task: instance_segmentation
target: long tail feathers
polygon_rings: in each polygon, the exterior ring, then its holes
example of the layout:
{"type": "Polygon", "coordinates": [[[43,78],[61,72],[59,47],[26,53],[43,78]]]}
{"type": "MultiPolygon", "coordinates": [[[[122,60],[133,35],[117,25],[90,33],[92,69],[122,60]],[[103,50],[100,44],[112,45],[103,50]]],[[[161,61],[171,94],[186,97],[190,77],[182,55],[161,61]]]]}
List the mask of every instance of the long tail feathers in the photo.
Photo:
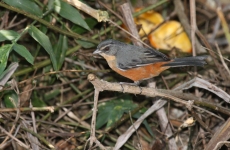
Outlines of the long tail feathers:
{"type": "Polygon", "coordinates": [[[176,67],[191,66],[202,66],[206,64],[205,59],[208,57],[206,56],[197,56],[193,57],[186,57],[173,59],[172,61],[166,64],[163,65],[165,66],[176,67]]]}

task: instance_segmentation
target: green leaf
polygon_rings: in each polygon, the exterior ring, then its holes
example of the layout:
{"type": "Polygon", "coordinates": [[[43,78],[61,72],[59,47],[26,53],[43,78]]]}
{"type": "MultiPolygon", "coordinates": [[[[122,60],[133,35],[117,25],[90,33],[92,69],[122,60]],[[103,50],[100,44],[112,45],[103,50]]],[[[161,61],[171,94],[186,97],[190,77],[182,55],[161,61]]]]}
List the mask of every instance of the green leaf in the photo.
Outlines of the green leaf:
{"type": "Polygon", "coordinates": [[[13,6],[22,10],[28,12],[37,16],[42,16],[42,12],[40,8],[39,8],[37,4],[30,0],[2,0],[9,5],[13,6]]]}
{"type": "Polygon", "coordinates": [[[44,100],[47,101],[55,98],[61,93],[60,90],[61,89],[55,89],[49,92],[44,95],[44,100]]]}
{"type": "Polygon", "coordinates": [[[98,108],[98,114],[97,118],[96,127],[98,129],[102,127],[102,126],[106,124],[106,127],[110,127],[112,125],[120,119],[124,113],[137,107],[130,99],[132,99],[131,98],[127,96],[122,99],[118,99],[109,101],[101,104],[98,108]]]}
{"type": "MultiPolygon", "coordinates": [[[[154,134],[150,126],[146,120],[145,120],[142,122],[146,129],[151,135],[153,138],[154,136],[154,134]]],[[[132,117],[137,119],[143,115],[147,110],[148,109],[144,108],[140,110],[139,109],[139,113],[138,111],[137,113],[133,115],[134,116],[132,117]]]]}
{"type": "Polygon", "coordinates": [[[34,59],[34,58],[31,54],[27,49],[25,49],[27,48],[22,45],[21,45],[15,43],[13,47],[14,50],[20,55],[26,59],[29,63],[33,65],[34,59]]]}
{"type": "Polygon", "coordinates": [[[62,66],[65,58],[65,56],[66,52],[68,48],[68,45],[66,36],[64,36],[60,34],[58,42],[54,49],[54,54],[55,52],[56,59],[58,63],[58,69],[59,71],[62,66]]]}
{"type": "Polygon", "coordinates": [[[7,40],[11,40],[10,41],[15,39],[15,38],[19,36],[20,35],[16,32],[12,30],[0,30],[0,42],[7,40]]]}
{"type": "Polygon", "coordinates": [[[108,122],[107,123],[106,128],[111,126],[112,125],[120,119],[124,113],[125,112],[121,106],[115,106],[112,110],[108,118],[108,122]]]}
{"type": "Polygon", "coordinates": [[[49,0],[47,5],[47,9],[50,10],[54,9],[54,0],[49,0]]]}
{"type": "Polygon", "coordinates": [[[7,44],[1,47],[0,48],[0,74],[2,74],[2,73],[6,67],[8,58],[9,56],[9,54],[12,48],[12,44],[7,44]]]}
{"type": "Polygon", "coordinates": [[[87,24],[81,16],[77,9],[76,9],[69,4],[66,3],[60,0],[55,0],[54,9],[55,11],[63,17],[82,27],[83,27],[88,30],[90,30],[89,26],[87,24]]]}
{"type": "Polygon", "coordinates": [[[18,104],[18,96],[15,91],[11,90],[12,91],[7,91],[4,96],[4,103],[7,108],[16,108],[18,104]]]}
{"type": "Polygon", "coordinates": [[[37,98],[33,98],[32,101],[32,105],[35,107],[46,107],[47,106],[45,102],[41,99],[37,98]]]}
{"type": "Polygon", "coordinates": [[[11,63],[9,66],[8,66],[6,70],[2,71],[4,72],[0,74],[0,90],[2,90],[5,85],[8,81],[17,68],[18,67],[18,63],[16,62],[11,63]]]}
{"type": "Polygon", "coordinates": [[[35,91],[34,90],[33,95],[32,101],[31,101],[33,106],[36,107],[44,107],[48,105],[43,101],[43,100],[39,98],[37,92],[35,91]]]}
{"type": "MultiPolygon", "coordinates": [[[[79,34],[82,34],[88,32],[86,31],[89,31],[84,28],[78,25],[74,25],[71,29],[73,31],[79,34]]],[[[92,18],[86,18],[85,21],[91,30],[92,29],[93,29],[94,26],[98,23],[96,19],[92,18]]]]}
{"type": "Polygon", "coordinates": [[[87,41],[80,40],[76,40],[76,42],[84,48],[90,48],[95,47],[95,44],[87,41]]]}
{"type": "Polygon", "coordinates": [[[31,36],[45,49],[50,56],[51,60],[52,63],[55,71],[57,71],[58,70],[56,58],[52,48],[51,43],[48,37],[49,36],[47,36],[42,32],[34,26],[31,26],[29,30],[28,31],[31,36]]]}

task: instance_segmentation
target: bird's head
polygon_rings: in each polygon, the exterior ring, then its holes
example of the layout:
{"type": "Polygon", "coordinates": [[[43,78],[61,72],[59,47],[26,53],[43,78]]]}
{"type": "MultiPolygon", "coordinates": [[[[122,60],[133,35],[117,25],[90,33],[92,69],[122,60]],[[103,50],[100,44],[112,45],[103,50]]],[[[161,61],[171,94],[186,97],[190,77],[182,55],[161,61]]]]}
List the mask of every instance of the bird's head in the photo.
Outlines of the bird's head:
{"type": "Polygon", "coordinates": [[[97,49],[92,53],[95,54],[99,54],[103,56],[103,55],[116,56],[117,52],[121,49],[123,48],[121,47],[125,44],[118,41],[111,39],[108,40],[102,41],[97,47],[97,49]]]}

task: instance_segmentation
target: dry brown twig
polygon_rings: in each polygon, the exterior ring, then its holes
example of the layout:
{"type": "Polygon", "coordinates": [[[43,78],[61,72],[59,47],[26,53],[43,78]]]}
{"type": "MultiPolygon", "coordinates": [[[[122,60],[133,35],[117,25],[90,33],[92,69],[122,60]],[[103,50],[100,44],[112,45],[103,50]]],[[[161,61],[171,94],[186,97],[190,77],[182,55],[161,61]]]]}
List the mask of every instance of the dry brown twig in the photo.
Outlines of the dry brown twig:
{"type": "Polygon", "coordinates": [[[225,62],[220,50],[218,45],[219,44],[215,43],[217,50],[218,53],[221,61],[225,69],[230,76],[230,71],[226,63],[225,62]]]}
{"type": "MultiPolygon", "coordinates": [[[[96,88],[100,91],[104,91],[105,90],[110,91],[114,91],[128,93],[144,95],[148,97],[162,97],[184,105],[189,108],[190,107],[191,107],[204,111],[210,113],[210,112],[195,105],[194,104],[196,104],[200,105],[199,100],[194,96],[188,96],[189,98],[193,97],[194,102],[195,103],[191,105],[191,103],[187,101],[176,97],[171,95],[177,95],[186,98],[188,94],[180,93],[180,95],[176,94],[178,92],[167,90],[157,89],[142,87],[140,92],[140,88],[136,86],[127,85],[125,84],[121,87],[122,86],[118,83],[111,83],[106,81],[100,80],[93,74],[89,74],[88,76],[88,80],[94,85],[94,88],[96,88]]],[[[215,106],[215,108],[209,107],[211,109],[220,111],[225,114],[228,115],[230,115],[228,112],[229,110],[225,108],[219,106],[215,106]]],[[[206,106],[207,104],[211,105],[211,103],[204,102],[206,106]]],[[[214,114],[213,115],[215,116],[220,119],[222,119],[220,117],[214,114]]]]}
{"type": "Polygon", "coordinates": [[[99,93],[100,90],[95,87],[94,98],[93,113],[92,117],[91,126],[90,131],[91,129],[90,134],[91,132],[89,140],[90,144],[89,147],[90,145],[90,149],[92,148],[93,144],[93,143],[97,143],[95,144],[101,148],[99,149],[106,150],[106,149],[97,139],[95,134],[96,128],[95,130],[96,122],[97,107],[98,103],[99,93]]]}
{"type": "Polygon", "coordinates": [[[108,21],[109,16],[107,12],[108,11],[103,11],[94,9],[85,4],[78,0],[64,0],[67,2],[80,10],[81,10],[88,14],[96,19],[97,19],[98,22],[104,21],[104,22],[108,21]]]}
{"type": "Polygon", "coordinates": [[[192,87],[197,87],[208,90],[209,91],[213,93],[224,100],[225,102],[230,103],[230,95],[228,94],[224,91],[218,87],[211,83],[200,78],[195,77],[195,78],[189,81],[184,83],[173,90],[181,90],[188,89],[192,87]]]}
{"type": "Polygon", "coordinates": [[[131,10],[129,4],[130,3],[125,3],[121,5],[119,6],[121,7],[119,7],[123,16],[124,19],[123,19],[126,26],[129,30],[132,35],[132,37],[131,37],[132,43],[135,45],[140,46],[142,47],[143,45],[140,39],[140,37],[135,24],[134,21],[131,10]],[[136,38],[132,38],[133,37],[134,37],[136,38]],[[137,39],[139,40],[136,40],[137,39]]]}
{"type": "Polygon", "coordinates": [[[0,113],[7,112],[14,112],[20,110],[21,112],[34,111],[32,112],[37,111],[45,111],[54,112],[54,107],[52,106],[48,106],[46,107],[30,107],[32,108],[27,107],[13,108],[2,108],[0,109],[0,113]]]}
{"type": "Polygon", "coordinates": [[[195,32],[197,28],[196,21],[196,5],[194,0],[191,0],[190,3],[190,7],[191,5],[190,9],[191,27],[191,39],[193,56],[196,56],[195,40],[196,36],[195,38],[195,32]]]}
{"type": "Polygon", "coordinates": [[[209,142],[206,146],[205,150],[215,150],[220,149],[223,143],[222,144],[218,142],[225,141],[226,141],[230,138],[229,134],[230,136],[230,117],[215,133],[209,142]]]}
{"type": "MultiPolygon", "coordinates": [[[[6,134],[8,138],[9,137],[13,139],[21,146],[27,149],[29,149],[29,146],[25,144],[13,135],[12,134],[11,132],[7,132],[4,128],[0,126],[0,128],[1,132],[6,134]]],[[[1,144],[1,148],[5,146],[5,142],[2,142],[1,144]]]]}

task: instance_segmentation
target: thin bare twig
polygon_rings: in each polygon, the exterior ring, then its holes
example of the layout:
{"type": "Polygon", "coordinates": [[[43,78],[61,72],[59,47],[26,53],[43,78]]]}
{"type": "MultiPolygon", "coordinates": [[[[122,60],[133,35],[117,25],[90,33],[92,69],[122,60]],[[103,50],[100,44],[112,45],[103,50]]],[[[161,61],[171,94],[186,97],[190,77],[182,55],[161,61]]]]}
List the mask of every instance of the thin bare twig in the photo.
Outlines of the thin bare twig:
{"type": "MultiPolygon", "coordinates": [[[[31,149],[30,148],[29,146],[24,144],[24,143],[15,137],[10,133],[5,130],[5,129],[0,126],[0,130],[8,136],[6,137],[9,137],[13,139],[21,146],[27,149],[31,149]]],[[[2,141],[2,143],[3,143],[3,142],[2,141]]],[[[1,147],[2,147],[2,146],[1,145],[1,147]]]]}
{"type": "Polygon", "coordinates": [[[131,10],[129,6],[129,3],[125,3],[120,6],[121,12],[123,16],[124,20],[124,22],[126,26],[129,30],[132,35],[132,37],[136,37],[135,38],[131,38],[134,45],[141,46],[141,47],[143,46],[141,42],[140,37],[135,24],[134,21],[131,10]],[[139,40],[136,40],[137,39],[139,40]]]}
{"type": "Polygon", "coordinates": [[[224,60],[218,45],[219,44],[215,43],[219,56],[222,63],[224,67],[230,76],[230,71],[227,65],[224,60]]]}
{"type": "Polygon", "coordinates": [[[104,150],[106,149],[96,138],[95,132],[96,130],[95,128],[96,124],[96,120],[97,108],[98,102],[99,92],[101,91],[100,89],[102,88],[95,88],[94,97],[93,113],[91,123],[91,127],[90,131],[91,129],[90,133],[91,133],[89,140],[90,144],[90,149],[91,147],[92,149],[93,143],[97,143],[95,144],[100,147],[100,149],[104,150]]]}
{"type": "Polygon", "coordinates": [[[195,0],[190,0],[190,10],[191,24],[191,40],[193,52],[192,50],[193,54],[193,56],[196,56],[195,40],[195,32],[197,28],[196,21],[196,9],[195,0]]]}

